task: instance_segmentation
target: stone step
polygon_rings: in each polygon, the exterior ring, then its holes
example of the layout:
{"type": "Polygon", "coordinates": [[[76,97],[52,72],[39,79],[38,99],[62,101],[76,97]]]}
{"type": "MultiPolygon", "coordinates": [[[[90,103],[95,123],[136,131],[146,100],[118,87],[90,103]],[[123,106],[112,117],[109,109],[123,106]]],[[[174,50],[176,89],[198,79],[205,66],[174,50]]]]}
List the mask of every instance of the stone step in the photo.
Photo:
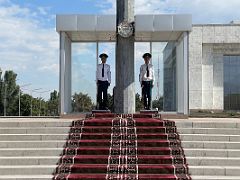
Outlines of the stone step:
{"type": "Polygon", "coordinates": [[[0,148],[63,148],[66,143],[66,141],[62,141],[58,140],[60,141],[0,141],[0,148]]]}
{"type": "MultiPolygon", "coordinates": [[[[63,148],[1,148],[0,151],[0,156],[45,156],[50,156],[61,155],[63,151],[63,148]]],[[[240,150],[236,149],[208,149],[198,148],[200,149],[185,148],[184,151],[186,156],[189,157],[240,157],[240,150]]]]}
{"type": "MultiPolygon", "coordinates": [[[[61,127],[0,127],[0,134],[65,134],[69,133],[70,129],[70,127],[63,127],[59,126],[61,127]]],[[[181,134],[212,134],[231,135],[240,135],[240,130],[237,128],[194,128],[178,128],[178,132],[181,134]]]]}
{"type": "Polygon", "coordinates": [[[63,152],[63,148],[0,148],[0,157],[8,156],[56,156],[56,155],[60,156],[63,152]]]}
{"type": "Polygon", "coordinates": [[[68,134],[70,130],[70,127],[4,127],[6,128],[2,127],[0,129],[0,134],[68,134]]]}
{"type": "MultiPolygon", "coordinates": [[[[57,164],[60,158],[58,157],[60,156],[34,156],[16,157],[12,156],[10,157],[0,157],[0,166],[3,165],[53,165],[57,164]]],[[[217,166],[215,165],[222,166],[240,166],[240,158],[233,158],[213,157],[186,157],[189,165],[200,166],[217,166]]]]}
{"type": "Polygon", "coordinates": [[[240,150],[238,149],[208,149],[198,148],[200,149],[194,148],[196,149],[190,148],[184,148],[185,155],[188,157],[240,157],[240,150]]]}
{"type": "Polygon", "coordinates": [[[240,180],[240,176],[217,176],[219,175],[213,176],[197,176],[193,175],[195,176],[191,176],[192,180],[240,180]]]}
{"type": "MultiPolygon", "coordinates": [[[[36,174],[45,175],[50,175],[55,171],[56,165],[33,165],[25,166],[27,165],[21,166],[9,166],[3,165],[5,166],[0,166],[0,174],[3,175],[32,175],[36,174]]],[[[189,166],[189,168],[190,174],[199,175],[203,175],[212,176],[216,175],[221,176],[240,176],[240,167],[228,166],[189,166]]]]}
{"type": "MultiPolygon", "coordinates": [[[[48,132],[59,134],[57,133],[61,134],[68,133],[70,129],[70,127],[63,127],[59,126],[61,127],[0,127],[0,134],[37,134],[50,133],[48,132]]],[[[240,133],[239,128],[196,128],[179,128],[177,129],[180,134],[219,134],[240,135],[240,133]]]]}
{"type": "MultiPolygon", "coordinates": [[[[11,118],[8,118],[4,119],[0,119],[0,127],[49,127],[67,127],[71,126],[73,120],[69,119],[62,119],[54,118],[56,119],[51,118],[47,119],[38,118],[34,119],[24,118],[26,119],[19,118],[9,119],[11,118]]],[[[223,129],[230,128],[240,128],[240,121],[236,122],[238,120],[227,120],[225,119],[224,121],[218,120],[220,122],[216,122],[208,121],[204,122],[204,120],[198,121],[195,122],[193,118],[189,119],[191,120],[175,120],[176,122],[176,126],[179,128],[219,128],[223,129]]]]}
{"type": "MultiPolygon", "coordinates": [[[[63,148],[1,148],[0,151],[0,156],[46,156],[59,155],[63,152],[63,148]]],[[[200,149],[185,148],[184,151],[186,156],[193,157],[236,157],[240,157],[240,150],[234,149],[228,149],[230,150],[222,149],[206,149],[198,148],[200,149]]]]}
{"type": "Polygon", "coordinates": [[[193,175],[210,176],[240,176],[240,166],[193,166],[189,165],[189,173],[193,175]]]}
{"type": "Polygon", "coordinates": [[[236,119],[231,121],[226,119],[223,121],[222,121],[218,119],[214,121],[209,121],[202,119],[199,121],[194,121],[191,117],[191,120],[182,120],[184,121],[179,120],[175,120],[176,124],[177,127],[180,128],[223,128],[221,129],[230,128],[240,128],[240,123],[239,119],[238,122],[236,119]]]}
{"type": "Polygon", "coordinates": [[[51,175],[1,175],[0,178],[0,180],[52,180],[53,176],[51,175]]]}
{"type": "Polygon", "coordinates": [[[60,159],[59,156],[37,156],[33,157],[29,156],[24,156],[26,157],[0,157],[0,166],[7,165],[7,166],[12,165],[10,166],[21,165],[56,165],[60,159]]]}
{"type": "Polygon", "coordinates": [[[0,166],[0,172],[1,176],[4,175],[37,175],[35,174],[44,175],[51,175],[55,172],[57,165],[26,165],[20,166],[22,165],[14,166],[9,166],[3,165],[5,166],[0,166]]]}
{"type": "Polygon", "coordinates": [[[209,149],[240,149],[240,142],[236,142],[222,141],[182,141],[181,143],[184,149],[185,148],[196,148],[200,149],[198,148],[209,149]]]}
{"type": "Polygon", "coordinates": [[[183,134],[213,134],[230,135],[240,135],[240,129],[238,128],[178,128],[178,133],[183,134]]]}
{"type": "Polygon", "coordinates": [[[73,120],[63,119],[40,119],[42,118],[34,119],[21,119],[15,118],[17,119],[0,119],[0,125],[1,129],[3,127],[70,127],[72,123],[73,120]]]}
{"type": "Polygon", "coordinates": [[[67,140],[69,136],[69,134],[42,134],[44,135],[40,134],[6,134],[8,135],[4,134],[0,134],[0,141],[35,141],[33,140],[39,141],[44,140],[42,141],[47,140],[67,140]]]}
{"type": "MultiPolygon", "coordinates": [[[[11,176],[7,175],[4,175],[2,176],[1,174],[0,179],[1,180],[52,180],[53,175],[27,175],[29,176],[25,175],[14,175],[16,176],[12,175],[11,176]]],[[[240,180],[240,176],[191,176],[193,180],[240,180]]]]}
{"type": "Polygon", "coordinates": [[[188,157],[187,155],[187,161],[189,165],[200,166],[217,166],[215,165],[220,166],[239,166],[240,168],[240,158],[235,157],[231,158],[219,157],[188,157]]]}
{"type": "MultiPolygon", "coordinates": [[[[35,141],[46,140],[64,140],[68,139],[69,135],[70,134],[0,134],[0,141],[22,141],[22,140],[26,141],[30,141],[37,140],[35,141]]],[[[181,140],[186,141],[213,141],[236,142],[240,142],[240,135],[228,135],[210,134],[181,134],[180,136],[181,140]]]]}
{"type": "MultiPolygon", "coordinates": [[[[228,142],[226,141],[235,142],[240,142],[240,135],[230,135],[214,134],[180,134],[180,139],[184,141],[224,141],[228,142]]],[[[1,139],[1,135],[0,137],[1,139]]]]}
{"type": "MultiPolygon", "coordinates": [[[[0,148],[63,148],[66,143],[66,141],[58,140],[56,141],[52,140],[45,140],[39,141],[35,140],[37,141],[0,141],[0,148]]],[[[215,149],[240,149],[240,142],[231,142],[209,141],[182,141],[182,146],[185,148],[196,148],[215,149]]]]}

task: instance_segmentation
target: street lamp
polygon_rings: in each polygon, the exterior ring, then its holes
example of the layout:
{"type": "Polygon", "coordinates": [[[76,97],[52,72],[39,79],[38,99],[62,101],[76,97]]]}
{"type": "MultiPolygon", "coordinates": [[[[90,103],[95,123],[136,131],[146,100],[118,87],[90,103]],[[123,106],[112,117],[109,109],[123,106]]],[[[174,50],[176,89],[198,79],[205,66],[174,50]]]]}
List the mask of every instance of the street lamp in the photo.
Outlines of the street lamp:
{"type": "Polygon", "coordinates": [[[5,81],[4,83],[4,116],[6,116],[6,107],[7,103],[6,105],[7,101],[6,102],[7,99],[7,85],[8,85],[5,81]]]}
{"type": "Polygon", "coordinates": [[[41,116],[41,103],[42,93],[50,92],[50,90],[45,91],[39,92],[40,97],[40,101],[39,106],[40,107],[39,110],[39,116],[41,116]]]}
{"type": "MultiPolygon", "coordinates": [[[[3,81],[4,85],[4,100],[3,104],[4,106],[4,116],[6,116],[6,99],[7,87],[7,83],[4,81],[6,80],[3,81]]],[[[3,72],[1,68],[0,69],[0,74],[1,76],[3,72]]],[[[1,78],[1,77],[0,76],[0,78],[1,78]]]]}
{"type": "Polygon", "coordinates": [[[19,86],[19,116],[21,116],[21,101],[20,103],[21,99],[21,89],[22,87],[26,87],[31,85],[31,83],[30,83],[28,84],[27,84],[19,86]]]}
{"type": "Polygon", "coordinates": [[[43,88],[37,88],[32,90],[31,91],[31,117],[32,115],[32,93],[42,89],[43,88]]]}

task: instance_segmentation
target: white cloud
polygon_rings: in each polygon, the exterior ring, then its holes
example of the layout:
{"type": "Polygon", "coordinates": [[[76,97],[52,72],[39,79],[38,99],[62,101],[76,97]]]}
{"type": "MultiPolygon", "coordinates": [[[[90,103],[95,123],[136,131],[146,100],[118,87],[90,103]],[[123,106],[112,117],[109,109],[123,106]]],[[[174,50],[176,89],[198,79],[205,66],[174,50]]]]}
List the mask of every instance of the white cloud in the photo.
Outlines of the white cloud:
{"type": "Polygon", "coordinates": [[[48,14],[47,9],[48,11],[48,8],[40,7],[38,7],[38,9],[39,13],[43,15],[47,15],[48,14]]]}
{"type": "Polygon", "coordinates": [[[44,27],[45,24],[42,23],[43,14],[47,16],[47,9],[39,7],[39,12],[35,12],[28,8],[21,7],[7,0],[0,0],[0,42],[1,40],[0,47],[0,67],[4,70],[8,70],[10,69],[16,72],[20,77],[17,77],[24,81],[29,81],[26,83],[31,83],[43,87],[48,81],[50,76],[54,79],[56,83],[51,83],[49,88],[53,89],[58,87],[58,48],[59,44],[58,35],[55,31],[55,27],[44,27]],[[42,84],[37,83],[39,76],[47,81],[42,81],[42,84]],[[33,78],[29,78],[31,75],[33,78]]]}
{"type": "MultiPolygon", "coordinates": [[[[135,14],[154,14],[177,13],[189,13],[193,15],[193,23],[227,23],[232,20],[240,19],[240,13],[239,9],[240,5],[240,0],[227,0],[229,1],[223,0],[135,0],[135,14]]],[[[105,2],[101,4],[100,8],[102,8],[102,13],[109,14],[116,14],[116,0],[105,0],[105,2]]]]}
{"type": "Polygon", "coordinates": [[[45,72],[46,71],[50,72],[54,72],[56,75],[57,77],[59,74],[59,64],[57,63],[49,65],[45,65],[43,66],[38,68],[38,70],[45,72]]]}
{"type": "Polygon", "coordinates": [[[109,55],[110,54],[114,54],[115,48],[115,43],[102,43],[99,45],[103,46],[100,48],[102,48],[101,52],[98,53],[105,53],[109,55]]]}
{"type": "Polygon", "coordinates": [[[2,4],[10,1],[8,0],[0,0],[0,4],[2,4]]]}
{"type": "Polygon", "coordinates": [[[142,63],[144,62],[142,58],[142,55],[145,53],[150,52],[150,43],[142,42],[137,42],[139,43],[135,43],[135,58],[136,62],[140,63],[138,62],[142,63]]]}
{"type": "Polygon", "coordinates": [[[96,54],[97,53],[93,50],[96,49],[96,44],[94,43],[73,43],[72,46],[72,54],[76,56],[85,55],[87,54],[95,58],[96,54]]]}

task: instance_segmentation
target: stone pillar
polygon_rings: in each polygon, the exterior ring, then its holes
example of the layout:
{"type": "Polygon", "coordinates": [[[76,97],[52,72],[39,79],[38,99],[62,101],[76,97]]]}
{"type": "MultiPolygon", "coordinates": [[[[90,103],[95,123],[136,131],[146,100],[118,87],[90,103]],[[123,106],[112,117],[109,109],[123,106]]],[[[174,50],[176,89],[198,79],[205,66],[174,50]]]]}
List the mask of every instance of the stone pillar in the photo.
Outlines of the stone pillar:
{"type": "MultiPolygon", "coordinates": [[[[115,109],[113,110],[117,113],[135,113],[135,90],[134,75],[135,77],[134,68],[134,35],[127,38],[122,37],[117,33],[116,50],[116,86],[114,92],[114,103],[115,109]]],[[[130,23],[134,22],[134,0],[117,0],[117,25],[124,21],[130,23]]]]}
{"type": "Polygon", "coordinates": [[[60,115],[66,114],[71,112],[72,111],[71,98],[71,55],[71,41],[67,36],[65,32],[60,32],[60,80],[59,84],[60,100],[60,115]]]}
{"type": "Polygon", "coordinates": [[[176,62],[177,70],[177,89],[176,87],[177,95],[177,112],[186,115],[188,115],[189,111],[188,94],[189,90],[188,85],[188,61],[189,63],[188,57],[189,59],[188,50],[188,33],[186,32],[184,32],[180,38],[179,38],[177,46],[177,56],[176,62]]]}
{"type": "Polygon", "coordinates": [[[188,115],[189,113],[189,34],[188,32],[184,32],[184,39],[183,37],[184,49],[183,53],[184,57],[183,68],[184,75],[183,73],[184,79],[185,80],[183,84],[184,84],[184,97],[183,101],[184,101],[183,107],[184,105],[184,109],[183,111],[185,115],[188,115]]]}

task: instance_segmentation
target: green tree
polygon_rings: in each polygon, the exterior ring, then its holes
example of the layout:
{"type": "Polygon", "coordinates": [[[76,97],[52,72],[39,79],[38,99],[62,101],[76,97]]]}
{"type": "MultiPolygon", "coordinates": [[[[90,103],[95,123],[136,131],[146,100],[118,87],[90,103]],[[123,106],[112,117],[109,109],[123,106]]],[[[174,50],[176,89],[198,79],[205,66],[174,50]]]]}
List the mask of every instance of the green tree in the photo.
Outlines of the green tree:
{"type": "Polygon", "coordinates": [[[44,108],[47,108],[47,115],[54,116],[60,115],[59,114],[59,94],[55,89],[54,91],[50,93],[50,98],[48,102],[47,103],[47,107],[45,107],[43,105],[43,110],[44,112],[44,108]]]}
{"type": "Polygon", "coordinates": [[[135,97],[135,101],[136,111],[137,112],[143,109],[144,107],[143,102],[142,102],[140,94],[137,93],[135,97]]]}
{"type": "Polygon", "coordinates": [[[76,92],[73,96],[72,104],[73,108],[74,113],[75,112],[88,112],[92,110],[94,105],[92,102],[91,98],[88,94],[84,94],[80,92],[80,93],[77,94],[76,92]]]}
{"type": "Polygon", "coordinates": [[[39,114],[40,107],[39,98],[30,97],[32,98],[32,116],[38,116],[39,114]]]}
{"type": "MultiPolygon", "coordinates": [[[[0,68],[0,116],[4,116],[4,101],[6,105],[6,115],[9,116],[18,116],[19,114],[19,94],[20,88],[16,83],[17,74],[12,71],[5,71],[4,77],[2,71],[0,68]]],[[[21,92],[20,101],[21,99],[21,107],[20,111],[22,116],[30,116],[31,114],[31,103],[32,105],[32,115],[34,116],[45,115],[55,116],[59,115],[59,94],[55,89],[54,91],[50,93],[50,99],[47,101],[41,98],[35,98],[30,95],[21,92]]]]}
{"type": "Polygon", "coordinates": [[[31,114],[31,99],[32,97],[30,95],[26,94],[22,94],[21,97],[21,115],[24,116],[30,116],[31,114]]]}
{"type": "Polygon", "coordinates": [[[108,109],[112,112],[114,111],[113,100],[113,95],[109,94],[108,95],[108,101],[107,105],[108,109]]]}
{"type": "Polygon", "coordinates": [[[4,94],[4,84],[2,76],[2,71],[0,67],[0,114],[2,117],[3,114],[4,105],[3,107],[4,94]]]}
{"type": "MultiPolygon", "coordinates": [[[[40,98],[38,99],[39,101],[39,113],[38,111],[40,117],[41,116],[46,116],[47,114],[47,110],[48,100],[47,103],[44,99],[40,98]]],[[[57,110],[56,112],[58,112],[58,107],[57,107],[56,111],[57,110]]]]}
{"type": "MultiPolygon", "coordinates": [[[[16,80],[17,74],[12,71],[5,71],[4,77],[3,79],[1,78],[1,91],[0,95],[1,97],[0,114],[3,115],[4,115],[4,104],[5,102],[6,110],[6,115],[15,116],[13,115],[18,115],[18,99],[19,87],[16,83],[16,80]]],[[[1,75],[2,77],[2,72],[1,75]]]]}
{"type": "Polygon", "coordinates": [[[153,99],[152,106],[155,110],[157,107],[159,111],[163,110],[163,97],[158,98],[160,99],[154,100],[153,99]]]}

